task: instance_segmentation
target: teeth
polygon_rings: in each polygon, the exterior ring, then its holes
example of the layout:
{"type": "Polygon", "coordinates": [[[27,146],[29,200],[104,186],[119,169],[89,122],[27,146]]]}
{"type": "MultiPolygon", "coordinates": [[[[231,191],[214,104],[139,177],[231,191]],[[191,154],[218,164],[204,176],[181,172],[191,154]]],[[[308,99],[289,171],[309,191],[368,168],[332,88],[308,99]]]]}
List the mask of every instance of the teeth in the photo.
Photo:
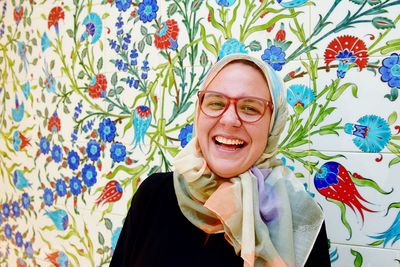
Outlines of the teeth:
{"type": "Polygon", "coordinates": [[[220,143],[221,143],[229,145],[240,145],[244,144],[244,141],[237,139],[229,139],[219,136],[218,136],[214,139],[220,143]]]}

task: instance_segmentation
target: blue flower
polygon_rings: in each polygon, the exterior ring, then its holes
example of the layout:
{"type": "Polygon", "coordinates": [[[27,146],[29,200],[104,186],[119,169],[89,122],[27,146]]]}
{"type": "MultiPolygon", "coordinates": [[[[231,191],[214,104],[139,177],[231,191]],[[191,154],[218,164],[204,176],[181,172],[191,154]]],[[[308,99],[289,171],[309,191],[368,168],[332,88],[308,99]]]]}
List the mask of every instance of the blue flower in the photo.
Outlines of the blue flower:
{"type": "Polygon", "coordinates": [[[31,91],[30,84],[31,83],[27,82],[23,84],[22,88],[24,96],[26,100],[29,98],[30,94],[30,89],[31,91]]]}
{"type": "Polygon", "coordinates": [[[229,7],[233,5],[236,1],[237,0],[216,0],[216,3],[221,6],[229,7]]]}
{"type": "Polygon", "coordinates": [[[113,49],[117,52],[119,52],[120,47],[116,40],[110,40],[109,44],[112,49],[113,49]]]}
{"type": "Polygon", "coordinates": [[[20,215],[20,210],[19,203],[16,201],[15,200],[12,204],[12,209],[14,217],[19,217],[20,215]]]}
{"type": "Polygon", "coordinates": [[[111,158],[112,158],[114,162],[119,162],[124,161],[126,154],[126,148],[122,143],[118,142],[114,143],[113,143],[110,150],[111,154],[111,158]]]}
{"type": "Polygon", "coordinates": [[[18,247],[22,247],[23,243],[23,240],[22,235],[19,231],[15,234],[15,238],[16,244],[18,247]]]}
{"type": "Polygon", "coordinates": [[[69,222],[69,220],[67,212],[61,209],[59,209],[57,210],[52,212],[48,211],[45,211],[45,215],[49,216],[49,217],[53,222],[57,229],[63,231],[67,229],[69,222]]]}
{"type": "Polygon", "coordinates": [[[382,62],[382,66],[378,69],[381,75],[381,79],[383,82],[387,82],[390,87],[393,88],[400,88],[400,54],[394,53],[392,53],[389,57],[385,58],[382,62]]]}
{"type": "Polygon", "coordinates": [[[112,236],[111,245],[111,249],[114,251],[118,240],[121,233],[122,228],[120,227],[119,227],[113,232],[112,236]]]}
{"type": "Polygon", "coordinates": [[[136,59],[138,57],[138,53],[136,49],[132,49],[130,53],[130,58],[132,59],[136,59]]]}
{"type": "Polygon", "coordinates": [[[90,187],[96,183],[97,181],[97,174],[96,170],[94,166],[89,164],[85,164],[83,168],[82,173],[83,180],[86,185],[86,186],[90,187]]]}
{"type": "Polygon", "coordinates": [[[82,183],[80,179],[78,177],[74,176],[70,181],[69,188],[70,186],[70,191],[74,196],[78,196],[81,192],[82,188],[82,183]]]}
{"type": "Polygon", "coordinates": [[[3,217],[1,211],[0,214],[0,227],[3,222],[3,217]]]}
{"type": "Polygon", "coordinates": [[[122,28],[124,24],[122,16],[118,16],[117,21],[115,25],[117,28],[118,29],[122,29],[122,28]]]}
{"type": "Polygon", "coordinates": [[[90,160],[95,161],[100,157],[100,154],[101,150],[100,145],[96,140],[92,139],[88,142],[86,149],[86,152],[90,160]]]}
{"type": "Polygon", "coordinates": [[[239,53],[243,54],[247,54],[248,53],[246,49],[245,48],[244,44],[233,38],[229,39],[222,45],[222,46],[219,53],[219,57],[217,58],[221,59],[225,56],[232,54],[239,53]]]}
{"type": "Polygon", "coordinates": [[[193,124],[189,124],[180,130],[180,132],[178,138],[181,142],[181,147],[185,147],[191,139],[192,138],[193,130],[193,124]]]}
{"type": "Polygon", "coordinates": [[[48,154],[50,150],[50,146],[49,142],[46,137],[42,137],[39,144],[41,153],[46,155],[47,154],[48,154]]]}
{"type": "Polygon", "coordinates": [[[31,201],[30,196],[29,198],[28,192],[27,194],[26,192],[22,194],[21,203],[22,201],[22,207],[27,210],[29,209],[31,201]]]}
{"type": "Polygon", "coordinates": [[[139,19],[145,23],[150,22],[154,19],[156,18],[157,12],[159,8],[156,0],[142,0],[144,1],[139,4],[138,12],[139,16],[139,19]]]}
{"type": "Polygon", "coordinates": [[[56,163],[58,163],[62,161],[62,150],[60,146],[58,145],[54,145],[52,151],[51,150],[51,155],[53,159],[56,163]]]}
{"type": "Polygon", "coordinates": [[[339,182],[338,178],[339,168],[339,163],[331,161],[332,162],[327,162],[322,165],[319,172],[316,173],[314,179],[314,184],[317,190],[323,189],[328,187],[332,185],[337,185],[339,182]]]}
{"type": "Polygon", "coordinates": [[[10,207],[8,203],[3,203],[2,208],[4,217],[8,218],[10,214],[10,207]]]}
{"type": "Polygon", "coordinates": [[[109,118],[104,118],[99,125],[99,127],[98,131],[100,136],[100,139],[105,142],[112,142],[112,141],[115,137],[116,128],[113,121],[109,118]]]}
{"type": "Polygon", "coordinates": [[[25,245],[25,253],[27,254],[28,258],[33,258],[33,250],[32,243],[30,242],[26,242],[25,245]]]}
{"type": "Polygon", "coordinates": [[[354,144],[361,150],[368,153],[377,153],[381,151],[387,144],[391,138],[391,130],[386,120],[378,116],[374,115],[366,115],[357,120],[357,124],[350,123],[346,123],[344,131],[348,134],[356,136],[353,139],[354,144]]]}
{"type": "Polygon", "coordinates": [[[274,70],[278,71],[282,70],[282,66],[286,63],[285,60],[285,53],[281,48],[274,45],[272,45],[272,46],[266,49],[265,50],[262,56],[261,55],[262,60],[269,64],[274,70]]]}
{"type": "Polygon", "coordinates": [[[81,42],[87,39],[88,39],[90,35],[92,37],[91,44],[93,44],[99,40],[101,36],[103,27],[101,18],[95,13],[90,13],[84,18],[83,23],[84,26],[85,24],[86,29],[84,33],[82,34],[81,38],[81,42]]]}
{"type": "Polygon", "coordinates": [[[279,4],[284,7],[287,8],[291,8],[296,7],[302,5],[308,1],[309,0],[277,0],[278,4],[279,4]]]}
{"type": "Polygon", "coordinates": [[[287,101],[294,109],[296,113],[301,113],[304,109],[308,107],[311,102],[315,99],[315,95],[313,91],[308,87],[304,85],[300,85],[296,84],[297,85],[292,85],[288,88],[287,93],[287,101]]]}
{"type": "Polygon", "coordinates": [[[353,51],[346,49],[339,51],[339,52],[336,56],[336,58],[339,62],[337,72],[337,77],[340,78],[344,78],[349,66],[357,60],[357,56],[355,56],[353,51]]]}
{"type": "Polygon", "coordinates": [[[53,191],[49,188],[45,188],[44,191],[43,196],[43,200],[45,205],[50,206],[52,205],[54,200],[53,191]]]}
{"type": "Polygon", "coordinates": [[[59,197],[62,197],[66,195],[67,193],[67,188],[66,184],[64,180],[60,178],[56,182],[55,189],[56,187],[56,192],[59,197]]]}
{"type": "Polygon", "coordinates": [[[11,226],[7,223],[4,228],[4,232],[5,236],[7,239],[11,239],[12,234],[12,230],[11,226]]]}
{"type": "Polygon", "coordinates": [[[46,33],[45,31],[41,38],[41,47],[43,53],[46,49],[50,47],[50,41],[46,33]]]}
{"type": "Polygon", "coordinates": [[[135,87],[133,88],[137,89],[139,84],[139,80],[135,80],[133,77],[129,76],[126,81],[126,82],[130,88],[135,87]]]}
{"type": "Polygon", "coordinates": [[[124,12],[131,6],[131,2],[133,1],[130,0],[116,0],[115,3],[117,8],[120,12],[124,12]]]}
{"type": "Polygon", "coordinates": [[[80,158],[78,154],[78,153],[73,150],[69,151],[67,159],[69,168],[72,170],[76,170],[79,166],[80,162],[80,158]]]}

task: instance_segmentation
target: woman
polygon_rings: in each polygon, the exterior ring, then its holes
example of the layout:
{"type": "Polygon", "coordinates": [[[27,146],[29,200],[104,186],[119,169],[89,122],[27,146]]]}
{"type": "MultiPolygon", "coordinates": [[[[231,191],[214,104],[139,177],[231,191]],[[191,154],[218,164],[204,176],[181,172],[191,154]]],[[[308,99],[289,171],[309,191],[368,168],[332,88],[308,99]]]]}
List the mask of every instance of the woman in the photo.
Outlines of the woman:
{"type": "Polygon", "coordinates": [[[273,71],[263,62],[245,54],[232,54],[223,58],[212,67],[200,91],[195,119],[196,134],[188,145],[178,154],[173,163],[175,169],[173,173],[154,174],[145,180],[134,196],[110,266],[256,266],[330,266],[328,247],[322,212],[289,170],[281,165],[281,161],[275,158],[279,137],[284,128],[287,116],[287,109],[281,82],[273,71]]]}

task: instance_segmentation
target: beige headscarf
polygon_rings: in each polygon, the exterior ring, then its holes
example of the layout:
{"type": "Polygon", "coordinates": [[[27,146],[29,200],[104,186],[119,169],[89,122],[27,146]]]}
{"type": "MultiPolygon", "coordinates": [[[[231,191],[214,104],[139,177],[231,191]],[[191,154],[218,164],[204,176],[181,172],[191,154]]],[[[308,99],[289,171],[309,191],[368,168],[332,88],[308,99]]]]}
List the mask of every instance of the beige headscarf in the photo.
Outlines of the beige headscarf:
{"type": "MultiPolygon", "coordinates": [[[[259,266],[303,266],[306,261],[321,227],[323,219],[322,211],[304,189],[303,185],[297,181],[292,172],[282,165],[280,160],[276,159],[275,155],[280,135],[284,129],[287,118],[287,106],[281,80],[269,66],[262,61],[245,54],[231,54],[218,61],[210,70],[201,88],[205,89],[218,73],[230,62],[239,59],[253,62],[262,70],[266,78],[272,98],[274,108],[272,116],[268,143],[262,155],[256,162],[253,168],[235,177],[228,179],[219,177],[210,171],[199,147],[195,132],[192,139],[188,144],[173,160],[174,169],[174,186],[180,208],[185,217],[196,226],[209,234],[224,233],[226,239],[242,257],[246,267],[259,266]],[[260,216],[260,209],[269,214],[268,218],[260,216]]],[[[199,110],[197,106],[195,120],[195,130],[199,110]]]]}

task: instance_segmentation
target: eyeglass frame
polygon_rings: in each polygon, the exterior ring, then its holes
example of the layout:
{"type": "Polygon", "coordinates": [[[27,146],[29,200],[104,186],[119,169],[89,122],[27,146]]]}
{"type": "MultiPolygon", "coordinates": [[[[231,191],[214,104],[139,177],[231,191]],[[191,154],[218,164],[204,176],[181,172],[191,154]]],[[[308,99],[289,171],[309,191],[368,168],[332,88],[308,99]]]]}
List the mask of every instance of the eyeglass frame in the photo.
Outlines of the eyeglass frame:
{"type": "Polygon", "coordinates": [[[197,94],[199,101],[199,107],[202,113],[207,116],[213,118],[217,118],[222,116],[228,109],[233,102],[234,106],[235,112],[241,122],[251,123],[255,123],[259,121],[265,114],[267,109],[269,109],[272,115],[274,108],[272,101],[266,100],[258,97],[246,96],[233,98],[226,95],[222,93],[214,91],[210,91],[202,90],[197,92],[197,94]],[[237,110],[237,103],[242,99],[247,99],[254,99],[262,101],[265,105],[266,109],[265,107],[263,114],[260,115],[260,118],[255,121],[249,121],[251,122],[242,119],[237,110]],[[204,99],[204,95],[207,93],[213,93],[221,95],[227,99],[228,99],[229,103],[225,105],[224,109],[220,115],[216,116],[212,116],[204,112],[202,108],[202,103],[204,99]]]}

